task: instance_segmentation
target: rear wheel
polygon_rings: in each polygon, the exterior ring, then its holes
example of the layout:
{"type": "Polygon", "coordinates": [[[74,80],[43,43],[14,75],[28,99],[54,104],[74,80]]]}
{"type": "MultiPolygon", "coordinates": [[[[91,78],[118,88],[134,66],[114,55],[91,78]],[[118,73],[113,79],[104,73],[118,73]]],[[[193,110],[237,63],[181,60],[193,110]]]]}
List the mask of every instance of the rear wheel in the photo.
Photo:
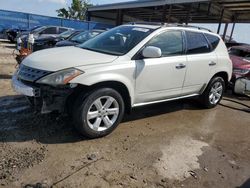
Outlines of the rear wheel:
{"type": "Polygon", "coordinates": [[[216,106],[221,100],[224,93],[225,87],[225,82],[223,78],[219,77],[214,77],[210,82],[201,97],[201,101],[204,106],[204,107],[208,108],[212,108],[216,106]]]}
{"type": "Polygon", "coordinates": [[[124,114],[124,102],[120,94],[116,90],[109,88],[103,88],[92,91],[86,98],[84,94],[79,97],[75,104],[73,115],[76,128],[80,131],[80,133],[89,138],[96,138],[105,136],[111,133],[118,125],[122,119],[124,114]]]}

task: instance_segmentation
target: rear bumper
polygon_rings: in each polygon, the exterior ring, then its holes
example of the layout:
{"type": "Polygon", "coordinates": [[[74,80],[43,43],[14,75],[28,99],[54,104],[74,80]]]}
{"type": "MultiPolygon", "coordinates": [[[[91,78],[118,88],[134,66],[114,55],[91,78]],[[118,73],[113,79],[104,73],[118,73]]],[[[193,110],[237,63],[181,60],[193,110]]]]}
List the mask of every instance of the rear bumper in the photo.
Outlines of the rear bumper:
{"type": "Polygon", "coordinates": [[[22,83],[24,82],[18,80],[15,75],[14,75],[12,79],[12,86],[15,91],[20,94],[24,95],[37,112],[44,114],[56,111],[57,112],[62,113],[65,111],[67,98],[73,93],[73,89],[72,89],[68,86],[59,87],[55,87],[43,85],[37,85],[35,86],[31,84],[22,83]]]}

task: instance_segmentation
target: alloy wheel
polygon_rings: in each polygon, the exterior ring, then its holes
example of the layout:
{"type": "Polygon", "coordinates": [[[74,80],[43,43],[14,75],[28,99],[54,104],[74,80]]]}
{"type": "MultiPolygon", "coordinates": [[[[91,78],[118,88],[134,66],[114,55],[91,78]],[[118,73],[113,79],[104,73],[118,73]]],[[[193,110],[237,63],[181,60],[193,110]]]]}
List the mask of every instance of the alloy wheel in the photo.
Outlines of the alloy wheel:
{"type": "Polygon", "coordinates": [[[209,99],[210,103],[214,105],[218,103],[220,100],[222,96],[223,91],[223,87],[222,83],[218,81],[219,82],[215,82],[211,88],[209,95],[209,99]]]}
{"type": "Polygon", "coordinates": [[[91,104],[87,114],[87,121],[88,125],[92,130],[97,131],[104,131],[113,126],[113,125],[116,121],[119,115],[119,105],[117,101],[117,100],[110,96],[104,96],[97,99],[91,104]]]}

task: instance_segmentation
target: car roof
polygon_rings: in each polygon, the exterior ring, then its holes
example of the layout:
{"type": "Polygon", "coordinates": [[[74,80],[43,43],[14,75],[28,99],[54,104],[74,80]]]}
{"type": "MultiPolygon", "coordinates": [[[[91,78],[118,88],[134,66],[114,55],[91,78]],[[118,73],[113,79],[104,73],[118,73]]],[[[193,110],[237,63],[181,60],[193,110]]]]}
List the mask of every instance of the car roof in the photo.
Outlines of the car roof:
{"type": "Polygon", "coordinates": [[[152,29],[156,30],[161,28],[176,29],[188,30],[189,31],[199,32],[211,34],[216,36],[220,36],[215,33],[214,33],[210,30],[206,28],[197,26],[187,25],[181,24],[175,23],[177,24],[172,24],[157,22],[130,22],[132,23],[124,24],[128,26],[128,25],[142,27],[150,29],[152,29]]]}

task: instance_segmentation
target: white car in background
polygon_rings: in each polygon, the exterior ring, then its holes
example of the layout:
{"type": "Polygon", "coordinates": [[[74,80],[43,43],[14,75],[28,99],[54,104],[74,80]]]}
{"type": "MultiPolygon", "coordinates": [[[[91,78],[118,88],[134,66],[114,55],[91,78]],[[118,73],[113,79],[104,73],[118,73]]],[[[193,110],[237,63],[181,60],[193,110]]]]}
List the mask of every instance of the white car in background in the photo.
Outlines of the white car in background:
{"type": "Polygon", "coordinates": [[[155,103],[190,97],[198,96],[205,108],[213,108],[220,102],[226,85],[231,78],[232,72],[232,64],[225,45],[219,36],[207,30],[192,27],[142,23],[133,23],[114,28],[76,47],[66,47],[44,50],[32,54],[25,59],[13,77],[13,86],[16,91],[25,95],[35,105],[36,109],[44,113],[55,111],[62,112],[67,111],[72,115],[76,128],[85,136],[92,138],[102,137],[112,132],[122,120],[124,113],[130,111],[131,108],[155,103]]]}

